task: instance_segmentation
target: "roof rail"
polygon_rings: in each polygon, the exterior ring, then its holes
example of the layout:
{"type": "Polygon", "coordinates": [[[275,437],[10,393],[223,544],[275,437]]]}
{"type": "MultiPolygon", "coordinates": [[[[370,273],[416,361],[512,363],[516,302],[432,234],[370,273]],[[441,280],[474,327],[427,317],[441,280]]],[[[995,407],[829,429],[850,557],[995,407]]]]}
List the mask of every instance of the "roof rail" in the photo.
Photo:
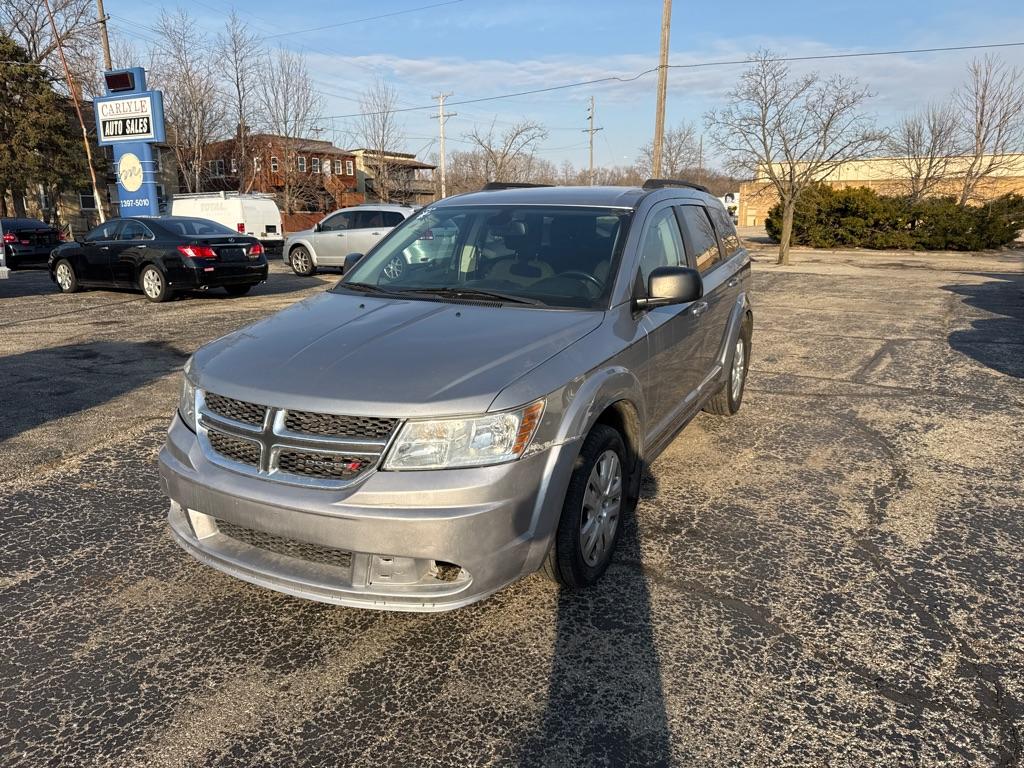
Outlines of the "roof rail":
{"type": "Polygon", "coordinates": [[[695,189],[710,194],[710,190],[705,186],[685,180],[677,179],[656,179],[652,178],[645,181],[641,188],[645,190],[653,190],[671,187],[683,187],[695,189]]]}
{"type": "Polygon", "coordinates": [[[493,191],[509,189],[526,188],[534,188],[549,187],[554,186],[549,184],[542,184],[519,182],[488,182],[482,187],[481,191],[493,191]]]}

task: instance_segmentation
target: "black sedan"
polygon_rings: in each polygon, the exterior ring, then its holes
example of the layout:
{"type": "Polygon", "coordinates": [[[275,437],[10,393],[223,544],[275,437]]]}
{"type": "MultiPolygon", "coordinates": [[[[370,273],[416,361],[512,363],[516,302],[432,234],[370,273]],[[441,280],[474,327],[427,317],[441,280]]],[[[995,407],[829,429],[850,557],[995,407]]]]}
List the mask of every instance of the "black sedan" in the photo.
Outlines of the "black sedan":
{"type": "Polygon", "coordinates": [[[167,216],[147,218],[122,218],[109,220],[73,243],[67,243],[53,250],[48,263],[51,277],[63,292],[74,292],[83,287],[120,287],[141,289],[149,300],[159,302],[169,300],[175,292],[223,287],[230,296],[240,296],[267,279],[268,266],[263,247],[256,238],[244,235],[214,222],[198,218],[167,216]]]}
{"type": "Polygon", "coordinates": [[[3,218],[0,222],[3,234],[2,238],[7,266],[13,269],[28,264],[46,265],[51,251],[60,244],[62,239],[59,230],[40,220],[28,218],[3,218]]]}

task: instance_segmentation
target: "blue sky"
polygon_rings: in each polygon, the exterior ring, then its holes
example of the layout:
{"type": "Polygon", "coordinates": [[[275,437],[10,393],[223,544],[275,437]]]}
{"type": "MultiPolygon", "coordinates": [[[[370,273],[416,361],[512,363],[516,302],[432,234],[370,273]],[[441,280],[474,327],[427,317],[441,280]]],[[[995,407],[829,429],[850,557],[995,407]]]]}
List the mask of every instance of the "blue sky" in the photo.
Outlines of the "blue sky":
{"type": "MultiPolygon", "coordinates": [[[[304,52],[323,101],[325,134],[346,145],[351,121],[341,116],[358,110],[353,98],[379,73],[397,88],[402,107],[426,106],[437,91],[452,91],[457,101],[613,75],[631,75],[657,65],[661,0],[627,2],[508,0],[460,0],[439,7],[331,28],[327,26],[429,5],[444,0],[401,0],[389,3],[249,0],[236,7],[259,35],[280,35],[266,40],[268,50],[279,45],[304,52]]],[[[789,56],[1024,41],[1024,9],[1019,2],[950,2],[943,0],[836,2],[771,2],[742,0],[698,3],[676,0],[672,26],[671,64],[740,58],[761,46],[789,56]]],[[[448,122],[449,150],[467,146],[458,140],[474,126],[497,120],[498,129],[524,116],[542,122],[550,132],[541,154],[556,163],[568,159],[580,166],[586,162],[585,117],[589,96],[597,98],[596,161],[601,164],[630,163],[653,129],[655,74],[632,82],[580,88],[541,95],[452,107],[459,115],[448,122]]],[[[961,79],[967,62],[982,51],[824,61],[800,66],[857,76],[876,94],[869,107],[884,124],[928,102],[944,98],[961,79]]],[[[671,71],[667,119],[670,125],[686,119],[700,125],[705,111],[719,102],[742,70],[739,66],[671,71]]],[[[150,25],[161,4],[142,5],[131,0],[106,0],[115,34],[154,36],[144,25],[150,25]]],[[[437,123],[426,110],[402,115],[409,151],[436,153],[437,123]]],[[[183,8],[214,32],[232,5],[229,0],[187,0],[162,6],[183,8]]],[[[1008,62],[1024,67],[1024,47],[998,51],[1008,62]]]]}

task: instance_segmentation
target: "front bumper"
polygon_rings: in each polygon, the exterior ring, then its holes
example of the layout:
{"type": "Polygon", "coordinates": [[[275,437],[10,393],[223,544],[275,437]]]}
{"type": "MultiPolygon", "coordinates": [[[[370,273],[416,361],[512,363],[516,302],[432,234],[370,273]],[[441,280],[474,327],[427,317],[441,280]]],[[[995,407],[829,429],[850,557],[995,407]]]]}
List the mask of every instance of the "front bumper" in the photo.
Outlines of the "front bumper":
{"type": "Polygon", "coordinates": [[[304,598],[350,606],[409,611],[441,611],[460,607],[484,598],[540,566],[551,542],[579,445],[577,441],[549,447],[513,463],[483,468],[413,472],[372,471],[354,486],[338,491],[291,486],[233,472],[207,461],[194,434],[175,416],[159,461],[161,482],[171,501],[169,524],[176,541],[198,560],[245,581],[304,598]]]}

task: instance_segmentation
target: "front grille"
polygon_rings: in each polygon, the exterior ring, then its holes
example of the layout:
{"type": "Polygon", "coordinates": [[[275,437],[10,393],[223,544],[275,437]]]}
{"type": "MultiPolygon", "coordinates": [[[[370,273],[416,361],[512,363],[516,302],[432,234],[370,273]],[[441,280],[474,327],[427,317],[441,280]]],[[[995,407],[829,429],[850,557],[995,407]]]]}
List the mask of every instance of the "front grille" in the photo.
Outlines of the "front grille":
{"type": "Polygon", "coordinates": [[[278,457],[278,466],[281,472],[310,477],[339,480],[350,480],[358,476],[369,464],[365,457],[358,457],[293,450],[282,450],[278,457]]]}
{"type": "Polygon", "coordinates": [[[301,541],[251,529],[218,519],[217,524],[221,534],[251,546],[270,552],[311,562],[343,568],[350,568],[352,556],[351,552],[301,541]]]}
{"type": "Polygon", "coordinates": [[[387,439],[398,422],[393,419],[366,417],[342,416],[290,410],[286,413],[285,426],[290,431],[314,435],[377,440],[387,439]]]}
{"type": "Polygon", "coordinates": [[[207,392],[205,396],[206,405],[209,410],[224,417],[241,422],[258,426],[262,425],[266,411],[264,406],[207,392]]]}
{"type": "Polygon", "coordinates": [[[257,467],[259,466],[261,449],[259,443],[243,439],[211,429],[208,432],[208,438],[212,447],[216,452],[233,461],[257,467]]]}

